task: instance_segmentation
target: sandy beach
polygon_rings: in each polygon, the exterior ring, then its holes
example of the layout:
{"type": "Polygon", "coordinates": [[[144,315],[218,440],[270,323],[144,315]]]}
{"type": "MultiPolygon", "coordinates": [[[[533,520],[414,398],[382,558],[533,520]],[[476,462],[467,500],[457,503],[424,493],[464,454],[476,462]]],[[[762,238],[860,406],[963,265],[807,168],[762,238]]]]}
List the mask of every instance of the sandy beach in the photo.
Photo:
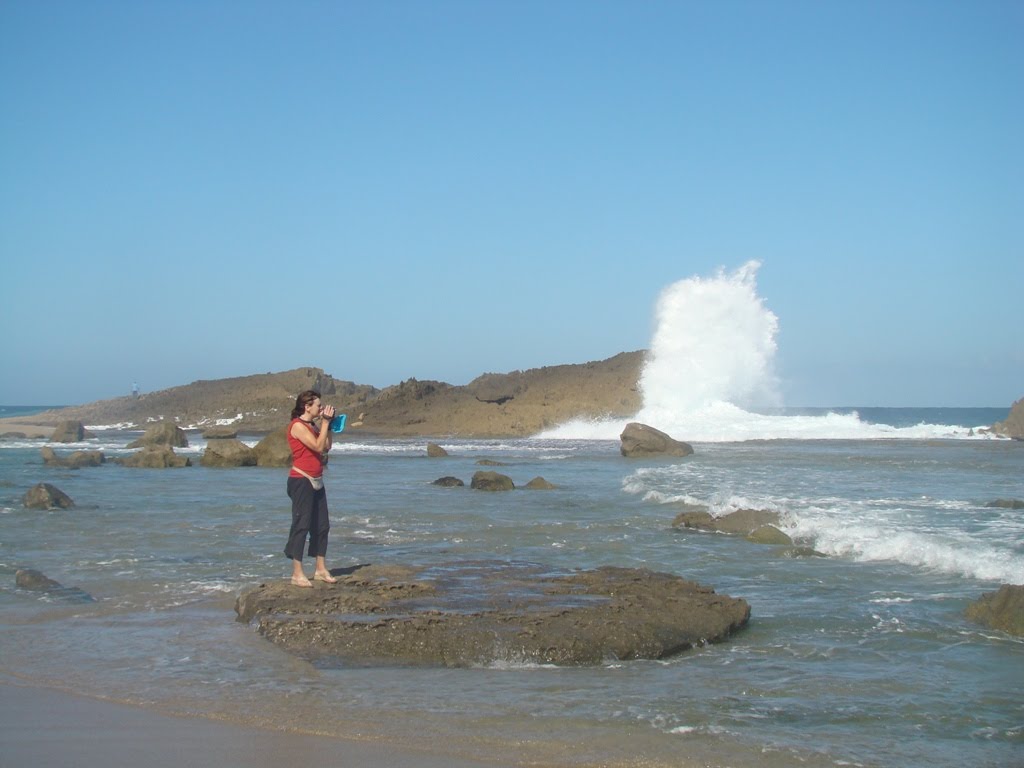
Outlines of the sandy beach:
{"type": "Polygon", "coordinates": [[[214,721],[171,716],[133,706],[75,695],[55,690],[0,684],[0,742],[3,746],[0,761],[4,766],[64,765],[120,767],[181,768],[215,765],[275,768],[299,761],[316,766],[351,768],[386,766],[393,768],[497,768],[509,764],[474,761],[400,750],[383,743],[365,743],[322,736],[272,731],[214,721]]]}

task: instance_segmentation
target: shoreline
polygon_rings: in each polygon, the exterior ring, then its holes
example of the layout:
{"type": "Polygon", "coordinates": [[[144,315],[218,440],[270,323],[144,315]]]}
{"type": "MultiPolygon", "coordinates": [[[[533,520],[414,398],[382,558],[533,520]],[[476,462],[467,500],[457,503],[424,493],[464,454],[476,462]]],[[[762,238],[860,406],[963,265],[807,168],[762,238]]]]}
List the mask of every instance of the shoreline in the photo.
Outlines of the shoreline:
{"type": "Polygon", "coordinates": [[[52,689],[20,685],[0,681],[0,734],[5,765],[104,765],[110,768],[146,765],[150,768],[176,768],[216,764],[274,768],[301,759],[320,766],[390,766],[394,768],[513,768],[514,762],[478,761],[400,748],[381,741],[364,742],[333,736],[273,730],[213,720],[199,716],[191,717],[166,714],[141,707],[52,689]]]}

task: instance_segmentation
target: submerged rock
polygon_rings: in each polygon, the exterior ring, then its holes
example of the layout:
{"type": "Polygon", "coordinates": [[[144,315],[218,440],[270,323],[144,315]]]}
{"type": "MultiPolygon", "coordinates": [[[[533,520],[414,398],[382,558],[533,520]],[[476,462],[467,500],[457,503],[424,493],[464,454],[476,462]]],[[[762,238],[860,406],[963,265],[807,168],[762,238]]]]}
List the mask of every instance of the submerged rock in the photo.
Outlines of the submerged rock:
{"type": "Polygon", "coordinates": [[[1024,637],[1024,586],[1003,584],[998,591],[984,594],[976,601],[968,606],[965,612],[968,618],[992,628],[1017,636],[1024,637]]]}
{"type": "Polygon", "coordinates": [[[667,658],[700,644],[721,642],[746,625],[751,612],[747,603],[671,574],[639,569],[605,567],[590,571],[562,572],[540,564],[490,563],[457,563],[429,568],[365,566],[337,572],[339,584],[314,583],[314,589],[297,589],[284,580],[244,591],[235,603],[239,621],[256,621],[259,634],[298,656],[322,664],[402,663],[456,667],[499,662],[592,665],[614,660],[667,658]]]}
{"type": "Polygon", "coordinates": [[[453,476],[445,476],[434,481],[432,484],[443,487],[464,487],[465,483],[460,479],[453,476]]]}
{"type": "Polygon", "coordinates": [[[681,457],[693,454],[693,449],[689,444],[676,440],[665,433],[647,425],[635,422],[627,424],[620,436],[620,453],[626,457],[645,457],[663,455],[681,457]]]}
{"type": "Polygon", "coordinates": [[[1016,499],[996,499],[985,504],[985,508],[1023,509],[1024,509],[1024,500],[1016,499]]]}
{"type": "Polygon", "coordinates": [[[23,498],[23,503],[26,508],[41,509],[68,509],[75,506],[74,501],[62,491],[49,483],[40,483],[30,489],[23,498]]]}
{"type": "Polygon", "coordinates": [[[78,588],[72,587],[66,587],[37,570],[31,569],[18,569],[15,575],[16,586],[22,589],[44,592],[59,599],[75,602],[94,602],[94,598],[86,592],[78,588]]]}
{"type": "Polygon", "coordinates": [[[534,478],[526,484],[525,488],[532,490],[552,490],[556,488],[556,486],[540,476],[534,478]]]}

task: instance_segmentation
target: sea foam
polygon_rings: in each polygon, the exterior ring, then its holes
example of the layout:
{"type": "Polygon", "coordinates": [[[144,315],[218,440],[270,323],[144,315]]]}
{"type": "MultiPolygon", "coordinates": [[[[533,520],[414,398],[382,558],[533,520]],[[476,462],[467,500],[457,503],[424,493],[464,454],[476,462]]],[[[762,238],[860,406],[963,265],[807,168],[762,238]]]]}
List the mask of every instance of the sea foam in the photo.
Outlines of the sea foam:
{"type": "Polygon", "coordinates": [[[856,412],[813,415],[793,415],[770,413],[782,406],[775,366],[779,320],[757,293],[756,276],[761,263],[751,260],[732,273],[720,269],[713,277],[690,277],[669,285],[660,295],[655,310],[655,330],[639,384],[644,399],[641,411],[629,419],[575,419],[536,436],[551,439],[617,440],[626,424],[635,420],[655,427],[679,439],[696,442],[727,442],[766,439],[873,439],[888,438],[921,439],[983,437],[968,427],[922,423],[908,428],[864,422],[856,412]]]}

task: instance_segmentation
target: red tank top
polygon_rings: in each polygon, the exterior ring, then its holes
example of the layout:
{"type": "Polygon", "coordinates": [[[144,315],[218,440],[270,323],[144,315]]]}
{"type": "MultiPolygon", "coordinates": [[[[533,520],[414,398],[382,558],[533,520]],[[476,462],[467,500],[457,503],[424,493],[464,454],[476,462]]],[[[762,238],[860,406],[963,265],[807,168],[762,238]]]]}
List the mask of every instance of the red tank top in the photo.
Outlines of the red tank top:
{"type": "Polygon", "coordinates": [[[302,477],[303,475],[295,471],[296,467],[312,477],[320,477],[323,473],[323,465],[320,453],[310,449],[292,435],[292,429],[297,422],[308,428],[315,437],[320,434],[316,426],[299,418],[292,420],[288,427],[287,432],[288,443],[293,457],[293,467],[289,474],[290,477],[302,477]]]}

